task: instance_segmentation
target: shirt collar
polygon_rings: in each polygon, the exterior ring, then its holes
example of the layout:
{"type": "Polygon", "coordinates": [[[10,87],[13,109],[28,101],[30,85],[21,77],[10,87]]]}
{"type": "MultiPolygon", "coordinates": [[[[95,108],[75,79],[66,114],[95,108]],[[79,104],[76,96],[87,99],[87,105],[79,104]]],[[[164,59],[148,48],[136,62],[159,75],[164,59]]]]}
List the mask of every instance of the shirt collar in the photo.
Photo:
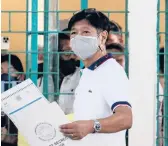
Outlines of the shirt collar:
{"type": "Polygon", "coordinates": [[[96,61],[88,67],[88,69],[93,70],[94,70],[106,61],[111,58],[112,58],[112,54],[109,53],[107,54],[96,61]]]}

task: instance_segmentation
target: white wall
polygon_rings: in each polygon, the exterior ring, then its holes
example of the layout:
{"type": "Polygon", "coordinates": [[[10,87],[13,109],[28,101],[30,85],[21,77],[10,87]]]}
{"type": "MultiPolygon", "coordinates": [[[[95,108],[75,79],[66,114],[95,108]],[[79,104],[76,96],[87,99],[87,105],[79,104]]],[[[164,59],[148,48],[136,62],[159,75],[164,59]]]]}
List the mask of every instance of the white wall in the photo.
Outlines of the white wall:
{"type": "Polygon", "coordinates": [[[157,0],[129,0],[129,12],[130,10],[129,19],[129,25],[128,23],[130,35],[129,42],[130,53],[129,58],[130,63],[129,70],[130,79],[132,86],[132,100],[131,98],[133,109],[133,126],[130,131],[129,146],[155,146],[156,120],[155,103],[156,96],[155,92],[156,92],[155,88],[156,82],[156,33],[157,11],[157,0]]]}

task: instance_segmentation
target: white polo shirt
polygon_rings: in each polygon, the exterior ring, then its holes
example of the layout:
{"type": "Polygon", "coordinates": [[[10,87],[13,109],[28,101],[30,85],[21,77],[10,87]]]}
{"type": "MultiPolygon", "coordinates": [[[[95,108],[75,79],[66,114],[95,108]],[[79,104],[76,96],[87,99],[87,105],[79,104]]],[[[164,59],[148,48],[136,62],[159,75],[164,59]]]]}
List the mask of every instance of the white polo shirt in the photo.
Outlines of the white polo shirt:
{"type": "MultiPolygon", "coordinates": [[[[104,118],[111,116],[116,108],[119,106],[127,106],[131,107],[131,106],[129,102],[129,90],[128,79],[124,70],[112,57],[109,53],[107,55],[101,58],[90,66],[89,68],[85,68],[82,73],[82,74],[78,87],[77,87],[75,92],[74,111],[74,116],[75,120],[90,120],[104,118]]],[[[123,130],[123,131],[115,133],[107,134],[100,133],[92,134],[88,135],[90,136],[85,137],[86,140],[94,142],[94,145],[99,146],[125,146],[125,134],[126,130],[123,130]]]]}

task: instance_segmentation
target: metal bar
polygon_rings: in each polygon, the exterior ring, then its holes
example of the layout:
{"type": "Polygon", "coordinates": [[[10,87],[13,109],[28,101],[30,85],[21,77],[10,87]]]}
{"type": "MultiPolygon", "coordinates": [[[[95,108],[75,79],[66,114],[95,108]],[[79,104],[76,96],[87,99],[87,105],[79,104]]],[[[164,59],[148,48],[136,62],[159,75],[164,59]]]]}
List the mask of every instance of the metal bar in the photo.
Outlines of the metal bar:
{"type": "MultiPolygon", "coordinates": [[[[52,72],[49,71],[45,72],[31,72],[31,74],[57,74],[57,72],[52,72]]],[[[24,72],[13,72],[11,73],[20,74],[27,74],[24,72]]]]}
{"type": "Polygon", "coordinates": [[[81,0],[81,9],[85,9],[88,8],[88,0],[81,0]]]}
{"type": "MultiPolygon", "coordinates": [[[[81,10],[89,8],[88,7],[88,0],[81,0],[81,10]]],[[[84,66],[84,64],[82,60],[80,62],[80,68],[83,68],[84,66]]]]}
{"type": "MultiPolygon", "coordinates": [[[[128,78],[129,76],[129,58],[128,53],[129,55],[128,51],[129,53],[128,48],[128,11],[127,13],[128,7],[128,0],[125,0],[125,52],[124,50],[125,58],[125,70],[127,74],[128,78]]],[[[129,146],[129,130],[127,130],[126,133],[126,146],[129,146]]]]}
{"type": "MultiPolygon", "coordinates": [[[[43,49],[44,53],[44,61],[43,65],[44,65],[43,71],[46,72],[49,70],[49,57],[47,51],[48,53],[48,34],[47,32],[44,36],[44,49],[43,47],[44,51],[43,49]]],[[[44,2],[44,11],[47,11],[45,12],[44,13],[44,31],[48,32],[49,18],[49,12],[48,14],[49,6],[49,2],[50,1],[46,0],[44,2]]],[[[45,93],[44,97],[45,96],[47,99],[48,97],[48,74],[44,74],[43,77],[43,94],[45,93]]]]}
{"type": "MultiPolygon", "coordinates": [[[[59,10],[57,11],[28,11],[29,14],[30,13],[46,13],[44,12],[53,13],[73,13],[79,10],[59,10]]],[[[26,13],[27,11],[14,11],[16,10],[11,11],[7,11],[4,10],[0,12],[3,13],[10,13],[8,12],[17,13],[26,13]]],[[[100,12],[107,13],[123,13],[127,12],[127,13],[130,11],[102,11],[100,12]]],[[[84,1],[82,0],[80,0],[82,1],[84,1]]],[[[84,0],[85,1],[87,0],[84,0]]]]}
{"type": "MultiPolygon", "coordinates": [[[[60,60],[59,56],[60,58],[60,53],[58,51],[58,45],[59,41],[58,38],[58,34],[61,33],[59,24],[60,22],[59,17],[59,13],[56,13],[56,22],[57,20],[56,26],[56,30],[58,30],[58,33],[56,33],[55,38],[53,41],[53,43],[56,43],[53,46],[53,52],[54,50],[55,54],[53,54],[53,71],[57,73],[56,75],[53,75],[54,87],[54,92],[56,93],[54,98],[55,98],[55,101],[58,101],[59,97],[59,94],[56,94],[59,93],[59,89],[60,77],[60,65],[59,60],[60,60]]],[[[60,12],[59,7],[59,0],[56,0],[56,11],[59,12],[60,12]]]]}
{"type": "MultiPolygon", "coordinates": [[[[37,51],[12,51],[10,52],[9,53],[9,54],[16,53],[25,54],[23,53],[27,53],[30,54],[28,53],[32,54],[36,54],[39,52],[37,51]]],[[[61,55],[62,54],[66,54],[64,53],[69,54],[75,54],[72,52],[60,52],[52,51],[48,51],[44,53],[53,54],[60,54],[61,55]]],[[[121,55],[126,53],[115,52],[112,54],[115,54],[120,55],[121,53],[121,55]]],[[[128,55],[127,53],[126,55],[128,55]]],[[[2,52],[2,54],[3,54],[3,53],[2,52]]]]}
{"type": "MultiPolygon", "coordinates": [[[[32,51],[37,51],[38,45],[38,37],[37,33],[33,33],[35,34],[32,34],[31,41],[31,47],[32,51]]],[[[32,13],[32,28],[31,26],[32,31],[33,31],[37,32],[38,30],[38,14],[36,13],[32,13]]],[[[31,64],[31,71],[36,72],[37,72],[38,65],[37,64],[37,54],[32,54],[31,57],[31,61],[32,59],[31,64]]],[[[38,9],[38,0],[32,0],[32,11],[37,11],[38,9]]],[[[38,75],[34,74],[30,76],[32,77],[31,78],[33,82],[37,85],[37,76],[38,75]]]]}
{"type": "MultiPolygon", "coordinates": [[[[128,7],[128,0],[126,0],[125,3],[125,52],[123,53],[128,54],[129,54],[128,45],[128,11],[127,13],[128,7]]],[[[129,76],[129,56],[127,55],[125,55],[125,70],[128,76],[129,76]]]]}
{"type": "MultiPolygon", "coordinates": [[[[160,81],[158,75],[157,78],[157,82],[156,89],[157,87],[156,94],[157,94],[156,99],[156,104],[157,102],[156,109],[157,107],[156,112],[156,122],[157,120],[156,125],[156,146],[160,146],[160,136],[159,138],[160,128],[161,128],[159,124],[159,115],[160,117],[159,112],[160,106],[159,97],[161,97],[157,95],[159,95],[159,85],[160,81]]],[[[160,30],[160,15],[161,14],[157,13],[157,32],[159,32],[160,30]]],[[[156,52],[159,52],[160,46],[159,34],[157,33],[157,43],[156,50],[157,48],[156,52]]],[[[160,55],[157,54],[157,75],[160,71],[160,67],[158,66],[160,66],[159,59],[160,55]]],[[[160,0],[158,0],[157,7],[157,12],[161,11],[160,10],[160,0]]]]}
{"type": "MultiPolygon", "coordinates": [[[[164,70],[165,78],[164,90],[164,94],[167,95],[168,93],[168,55],[166,55],[165,56],[165,63],[164,61],[165,66],[164,70]]],[[[168,13],[166,13],[165,16],[165,33],[166,31],[165,40],[165,48],[164,52],[167,54],[168,52],[168,13]]],[[[164,138],[165,136],[164,141],[164,146],[168,146],[168,118],[166,117],[164,117],[164,138]]],[[[164,116],[167,116],[168,114],[168,97],[165,96],[164,99],[164,116]]],[[[165,3],[165,9],[167,12],[168,8],[168,0],[166,0],[165,3]]]]}
{"type": "MultiPolygon", "coordinates": [[[[29,47],[28,44],[29,43],[28,38],[29,35],[26,33],[26,78],[29,78],[29,57],[28,50],[29,52],[28,47],[29,47]]],[[[29,4],[28,0],[26,0],[26,12],[27,10],[26,15],[26,32],[27,32],[28,32],[29,28],[28,29],[29,21],[29,13],[28,12],[29,8],[29,4]]]]}
{"type": "Polygon", "coordinates": [[[157,32],[160,34],[168,34],[168,33],[164,32],[157,32]]]}
{"type": "MultiPolygon", "coordinates": [[[[56,93],[58,93],[60,92],[59,88],[60,80],[60,55],[55,56],[57,57],[57,71],[56,84],[56,93]]],[[[55,100],[58,100],[58,96],[57,99],[55,100]]],[[[58,95],[59,95],[60,94],[58,94],[58,95]]]]}
{"type": "MultiPolygon", "coordinates": [[[[54,31],[47,31],[49,32],[45,31],[27,31],[29,32],[23,31],[10,31],[12,32],[7,31],[3,31],[0,33],[28,33],[30,35],[35,33],[36,35],[36,33],[40,35],[44,35],[46,33],[50,34],[51,33],[65,33],[63,32],[58,30],[54,31]]],[[[126,34],[126,32],[121,32],[122,34],[126,34]]],[[[64,32],[66,33],[67,33],[69,32],[64,32]]]]}
{"type": "MultiPolygon", "coordinates": [[[[56,54],[66,54],[64,53],[69,54],[75,54],[72,52],[58,52],[52,51],[48,51],[45,53],[56,54]]],[[[25,53],[25,51],[12,51],[7,54],[18,53],[25,53]]],[[[28,51],[28,53],[30,53],[33,54],[31,53],[37,54],[39,52],[37,51],[28,51]]],[[[6,55],[6,52],[5,53],[6,55]]],[[[2,54],[3,54],[3,53],[2,52],[2,54]]],[[[118,53],[117,52],[117,54],[118,54],[118,53]]]]}
{"type": "Polygon", "coordinates": [[[11,88],[11,83],[10,85],[11,79],[11,73],[10,69],[11,65],[11,54],[9,54],[9,60],[8,64],[9,62],[8,69],[8,78],[9,84],[8,85],[8,89],[11,88]]]}
{"type": "Polygon", "coordinates": [[[9,22],[8,26],[9,24],[8,28],[9,30],[7,31],[11,32],[11,12],[9,12],[9,20],[8,24],[9,22]]]}
{"type": "Polygon", "coordinates": [[[110,18],[110,13],[108,13],[108,18],[110,18]]]}
{"type": "MultiPolygon", "coordinates": [[[[59,19],[60,13],[57,11],[56,15],[57,23],[56,23],[57,30],[60,31],[60,19],[59,19]]],[[[74,13],[73,11],[72,13],[74,13]]],[[[58,9],[57,9],[58,10],[58,9]]]]}

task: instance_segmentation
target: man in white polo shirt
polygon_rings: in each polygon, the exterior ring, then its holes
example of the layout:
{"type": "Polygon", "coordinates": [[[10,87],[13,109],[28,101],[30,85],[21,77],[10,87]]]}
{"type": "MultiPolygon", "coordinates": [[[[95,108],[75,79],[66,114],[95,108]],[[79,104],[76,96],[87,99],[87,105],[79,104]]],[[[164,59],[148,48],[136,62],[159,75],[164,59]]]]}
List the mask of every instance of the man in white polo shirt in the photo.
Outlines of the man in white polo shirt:
{"type": "Polygon", "coordinates": [[[75,122],[63,125],[60,126],[60,131],[64,133],[67,136],[75,140],[84,139],[87,141],[92,141],[97,146],[125,146],[125,135],[126,129],[131,128],[132,124],[132,115],[131,106],[129,102],[129,85],[127,77],[123,68],[114,60],[110,54],[106,54],[105,43],[108,35],[109,29],[109,19],[102,13],[93,9],[86,9],[75,14],[70,20],[68,26],[71,31],[71,45],[72,49],[76,55],[80,57],[84,61],[85,68],[82,72],[82,75],[78,86],[75,92],[74,110],[74,114],[75,122]]]}

